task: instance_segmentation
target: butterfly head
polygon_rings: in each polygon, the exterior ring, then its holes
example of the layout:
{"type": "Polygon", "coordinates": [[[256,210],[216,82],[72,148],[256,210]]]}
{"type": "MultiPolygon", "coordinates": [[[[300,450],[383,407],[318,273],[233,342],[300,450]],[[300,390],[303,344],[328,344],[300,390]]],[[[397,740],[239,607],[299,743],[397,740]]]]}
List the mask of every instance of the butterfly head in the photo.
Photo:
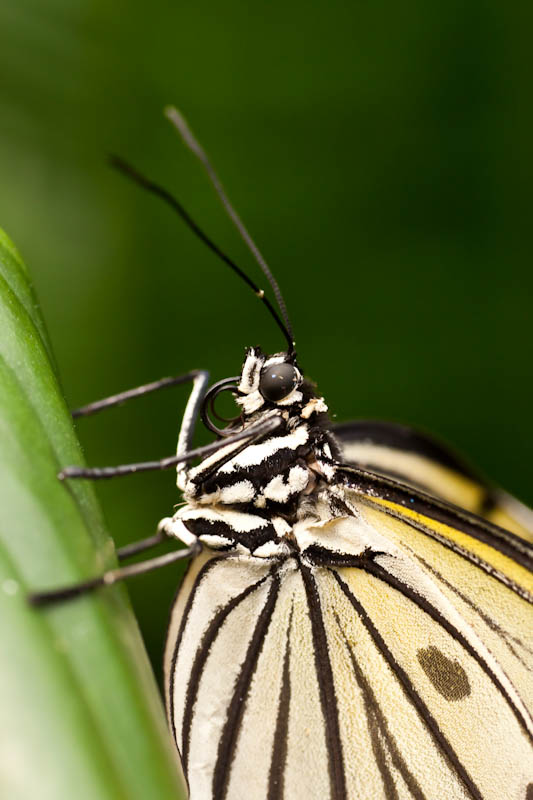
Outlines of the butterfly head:
{"type": "Polygon", "coordinates": [[[240,376],[221,381],[212,387],[206,396],[203,407],[202,416],[204,422],[209,429],[221,436],[231,435],[239,424],[243,425],[254,423],[265,413],[278,411],[290,427],[304,420],[312,422],[322,421],[328,410],[323,398],[318,395],[314,384],[305,379],[297,363],[294,353],[282,352],[270,355],[265,354],[259,347],[252,347],[247,350],[240,376]],[[221,419],[214,409],[214,403],[217,396],[221,391],[231,391],[240,413],[228,428],[221,429],[214,425],[207,412],[208,408],[217,417],[221,419]]]}
{"type": "Polygon", "coordinates": [[[202,408],[202,419],[207,428],[222,438],[250,431],[250,439],[242,436],[208,456],[197,466],[188,470],[181,485],[186,501],[198,504],[247,505],[265,509],[269,505],[290,515],[296,513],[297,500],[304,491],[309,498],[322,479],[328,479],[331,474],[334,443],[328,433],[330,424],[324,399],[317,394],[315,385],[305,379],[293,353],[283,352],[267,355],[258,347],[248,348],[240,376],[220,381],[212,386],[205,396],[202,408]],[[232,419],[222,418],[215,409],[215,400],[222,391],[231,393],[240,413],[232,419]],[[225,428],[217,428],[212,417],[226,422],[225,428]]]}
{"type": "Polygon", "coordinates": [[[241,408],[245,416],[251,415],[263,408],[270,408],[275,406],[287,408],[303,401],[302,387],[303,377],[292,354],[282,353],[267,356],[258,348],[250,348],[247,352],[237,389],[236,402],[241,408]]]}
{"type": "Polygon", "coordinates": [[[301,417],[305,419],[316,413],[327,412],[327,407],[322,398],[318,397],[314,385],[309,381],[305,380],[293,353],[283,352],[271,355],[264,354],[259,347],[248,348],[242,370],[235,400],[242,410],[244,418],[256,417],[262,412],[277,408],[286,419],[301,417]]]}

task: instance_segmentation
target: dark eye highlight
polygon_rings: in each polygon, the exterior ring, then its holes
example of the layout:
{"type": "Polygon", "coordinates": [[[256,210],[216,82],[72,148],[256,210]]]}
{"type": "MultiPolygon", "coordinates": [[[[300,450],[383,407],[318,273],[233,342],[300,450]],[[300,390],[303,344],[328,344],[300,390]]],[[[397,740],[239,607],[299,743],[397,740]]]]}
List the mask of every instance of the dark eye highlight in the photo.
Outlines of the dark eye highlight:
{"type": "Polygon", "coordinates": [[[264,368],[261,373],[259,385],[259,389],[263,397],[270,402],[278,402],[287,396],[296,386],[298,382],[298,374],[295,368],[291,364],[285,363],[279,363],[264,368]]]}

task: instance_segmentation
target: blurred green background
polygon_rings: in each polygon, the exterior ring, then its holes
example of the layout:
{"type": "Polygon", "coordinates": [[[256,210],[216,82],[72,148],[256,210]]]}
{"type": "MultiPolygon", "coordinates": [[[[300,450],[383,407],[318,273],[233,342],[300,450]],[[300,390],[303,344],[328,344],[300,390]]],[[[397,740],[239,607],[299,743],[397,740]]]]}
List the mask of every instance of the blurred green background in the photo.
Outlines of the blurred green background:
{"type": "MultiPolygon", "coordinates": [[[[531,328],[531,249],[532,121],[530,52],[531,5],[455,0],[355,3],[341,0],[256,3],[72,0],[0,0],[0,223],[18,245],[34,276],[69,403],[74,406],[147,381],[199,367],[210,368],[214,380],[238,373],[246,344],[278,349],[284,340],[251,293],[200,244],[167,209],[106,167],[107,152],[117,152],[172,188],[215,240],[257,275],[252,261],[224,216],[202,172],[161,115],[164,104],[177,103],[211,155],[234,202],[279,279],[291,314],[302,364],[317,381],[337,418],[370,417],[397,420],[427,428],[459,449],[489,477],[532,504],[531,464],[533,447],[531,328]]],[[[79,423],[88,462],[99,466],[172,454],[187,391],[178,389],[79,423]]],[[[119,545],[146,536],[179,499],[172,472],[134,476],[97,486],[110,529],[119,545]]],[[[176,567],[132,582],[131,593],[158,676],[168,607],[177,583],[176,567]]]]}

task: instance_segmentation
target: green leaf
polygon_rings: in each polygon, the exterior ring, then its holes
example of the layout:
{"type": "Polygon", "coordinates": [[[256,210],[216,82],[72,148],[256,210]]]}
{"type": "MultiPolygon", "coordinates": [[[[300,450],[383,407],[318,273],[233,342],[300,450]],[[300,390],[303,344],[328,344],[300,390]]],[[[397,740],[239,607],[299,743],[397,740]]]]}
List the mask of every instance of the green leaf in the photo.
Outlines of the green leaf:
{"type": "Polygon", "coordinates": [[[26,600],[29,592],[77,582],[115,563],[113,545],[105,531],[93,491],[87,482],[60,483],[55,476],[62,465],[83,463],[82,454],[52,365],[51,350],[25,267],[10,240],[0,231],[0,778],[0,797],[12,800],[136,800],[182,798],[185,794],[155,682],[124,589],[114,588],[46,609],[32,609],[26,600]]]}

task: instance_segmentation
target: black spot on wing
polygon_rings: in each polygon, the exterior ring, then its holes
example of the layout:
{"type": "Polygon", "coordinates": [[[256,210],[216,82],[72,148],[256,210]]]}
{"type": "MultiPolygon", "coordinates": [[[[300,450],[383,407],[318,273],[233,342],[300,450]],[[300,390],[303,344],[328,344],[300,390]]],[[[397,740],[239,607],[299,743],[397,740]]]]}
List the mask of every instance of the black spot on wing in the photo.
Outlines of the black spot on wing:
{"type": "Polygon", "coordinates": [[[249,689],[272,617],[279,592],[280,584],[279,575],[271,570],[271,583],[265,604],[259,616],[246,654],[235,683],[232,697],[228,708],[226,720],[221,733],[213,776],[212,793],[213,800],[224,800],[227,794],[233,758],[245,709],[249,689]]]}
{"type": "Polygon", "coordinates": [[[513,701],[505,687],[483,657],[459,630],[448,620],[424,597],[409,585],[405,583],[375,562],[369,560],[361,568],[398,591],[414,603],[451,635],[478,664],[503,697],[526,735],[533,742],[533,737],[521,711],[513,701]]]}
{"type": "Polygon", "coordinates": [[[288,624],[280,695],[278,703],[278,709],[269,775],[267,800],[283,800],[284,794],[284,772],[286,764],[291,692],[290,673],[291,632],[293,609],[291,608],[288,624]]]}
{"type": "Polygon", "coordinates": [[[422,668],[436,690],[448,701],[460,701],[471,694],[470,684],[466,672],[457,660],[451,660],[435,646],[418,649],[417,658],[422,668]]]}
{"type": "Polygon", "coordinates": [[[340,588],[351,604],[375,645],[389,666],[393,674],[399,682],[406,697],[414,707],[443,755],[464,785],[473,800],[483,800],[482,794],[465,768],[451,744],[441,730],[436,720],[423,700],[417,692],[408,675],[395,658],[365,609],[338,573],[333,569],[331,573],[337,582],[340,588]]]}
{"type": "Polygon", "coordinates": [[[533,800],[533,783],[529,783],[526,789],[526,791],[525,800],[533,800]]]}
{"type": "Polygon", "coordinates": [[[529,656],[533,655],[533,650],[529,647],[519,638],[513,635],[499,624],[484,610],[471,600],[468,596],[449,581],[437,570],[423,558],[414,552],[413,554],[416,558],[423,566],[426,570],[430,572],[445,586],[458,597],[482,619],[489,628],[499,635],[515,658],[517,658],[525,669],[529,672],[533,671],[530,657],[527,662],[518,651],[518,648],[526,652],[529,656]]]}
{"type": "Polygon", "coordinates": [[[317,586],[311,570],[303,564],[299,564],[306,593],[309,615],[312,631],[316,671],[321,705],[324,722],[330,782],[331,800],[345,800],[347,798],[338,706],[331,663],[329,657],[327,635],[323,620],[321,604],[317,586]]]}

